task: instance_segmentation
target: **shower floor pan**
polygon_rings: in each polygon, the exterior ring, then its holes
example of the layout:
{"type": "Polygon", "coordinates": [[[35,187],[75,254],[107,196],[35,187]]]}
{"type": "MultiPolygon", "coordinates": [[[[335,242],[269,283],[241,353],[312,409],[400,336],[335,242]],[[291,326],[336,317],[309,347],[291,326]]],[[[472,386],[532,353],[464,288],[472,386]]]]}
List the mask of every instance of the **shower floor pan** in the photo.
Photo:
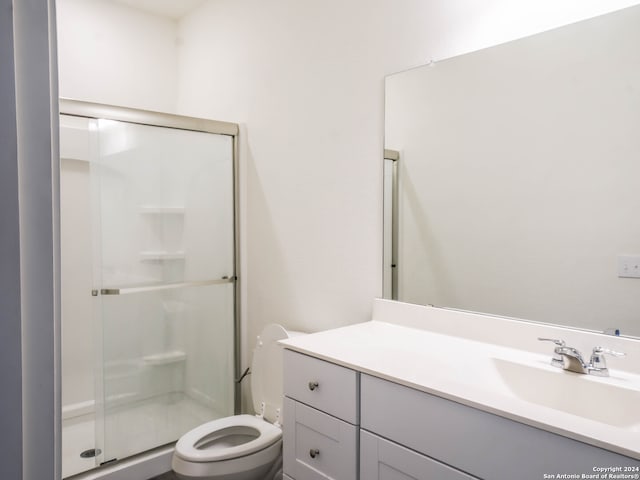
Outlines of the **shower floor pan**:
{"type": "Polygon", "coordinates": [[[107,448],[108,459],[119,458],[151,449],[175,441],[185,432],[205,422],[223,416],[214,414],[211,409],[181,394],[176,400],[176,394],[169,394],[137,402],[126,408],[122,406],[108,416],[105,429],[113,445],[96,446],[96,423],[94,413],[89,413],[64,419],[62,427],[62,477],[66,478],[96,468],[96,459],[92,457],[84,457],[80,454],[96,448],[107,448]]]}

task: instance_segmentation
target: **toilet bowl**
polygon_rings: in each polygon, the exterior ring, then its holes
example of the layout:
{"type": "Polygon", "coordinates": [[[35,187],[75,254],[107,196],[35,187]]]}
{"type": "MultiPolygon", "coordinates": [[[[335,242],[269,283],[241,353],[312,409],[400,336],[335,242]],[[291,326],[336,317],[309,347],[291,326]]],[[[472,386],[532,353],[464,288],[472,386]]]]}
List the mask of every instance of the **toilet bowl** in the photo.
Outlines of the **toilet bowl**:
{"type": "Polygon", "coordinates": [[[181,437],[176,444],[172,462],[172,468],[179,478],[186,480],[272,480],[280,470],[282,446],[281,414],[283,390],[282,385],[282,348],[277,344],[278,340],[288,338],[292,335],[279,325],[273,324],[267,326],[258,337],[251,367],[251,386],[253,403],[256,415],[236,415],[215,420],[196,427],[181,437]]]}

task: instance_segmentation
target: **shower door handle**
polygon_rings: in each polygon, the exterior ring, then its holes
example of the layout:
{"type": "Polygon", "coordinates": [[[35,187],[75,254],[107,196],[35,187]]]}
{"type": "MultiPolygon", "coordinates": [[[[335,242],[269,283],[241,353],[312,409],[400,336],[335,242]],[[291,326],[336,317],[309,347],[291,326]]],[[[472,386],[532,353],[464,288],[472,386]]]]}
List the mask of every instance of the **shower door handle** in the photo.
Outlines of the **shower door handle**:
{"type": "MultiPolygon", "coordinates": [[[[136,293],[141,293],[182,288],[205,286],[230,283],[235,282],[236,278],[235,276],[226,276],[220,279],[200,281],[185,282],[165,284],[158,284],[142,286],[138,286],[118,288],[108,288],[100,289],[99,291],[101,295],[122,295],[136,293]]],[[[92,295],[96,296],[96,290],[92,290],[92,295]]]]}

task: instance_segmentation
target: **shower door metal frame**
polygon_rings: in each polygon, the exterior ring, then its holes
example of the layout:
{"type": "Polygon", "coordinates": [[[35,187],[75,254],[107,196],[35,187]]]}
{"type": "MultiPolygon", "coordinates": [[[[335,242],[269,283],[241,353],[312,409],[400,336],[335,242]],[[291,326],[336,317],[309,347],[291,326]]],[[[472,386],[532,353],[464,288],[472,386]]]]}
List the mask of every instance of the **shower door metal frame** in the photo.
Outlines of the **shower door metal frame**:
{"type": "MultiPolygon", "coordinates": [[[[400,156],[400,152],[395,150],[388,149],[384,149],[383,164],[383,179],[384,177],[384,161],[388,160],[393,161],[391,185],[391,191],[386,190],[386,184],[383,184],[383,197],[389,198],[391,205],[391,218],[389,224],[391,230],[390,241],[391,245],[390,252],[390,258],[386,258],[386,252],[383,251],[383,272],[388,265],[391,269],[391,279],[390,292],[385,291],[384,272],[383,275],[383,298],[389,298],[393,300],[398,300],[398,286],[399,268],[398,263],[399,259],[398,252],[399,244],[398,240],[399,224],[399,172],[398,172],[400,156]]],[[[383,222],[383,239],[386,239],[386,230],[387,226],[386,219],[383,222]]],[[[383,218],[385,217],[384,202],[383,203],[383,218]]]]}
{"type": "MultiPolygon", "coordinates": [[[[241,371],[241,366],[240,287],[239,222],[239,128],[238,124],[227,122],[131,108],[121,107],[64,98],[59,98],[59,114],[89,118],[110,120],[150,126],[169,128],[231,136],[232,140],[233,182],[233,195],[234,277],[227,279],[222,279],[220,283],[234,283],[234,366],[233,379],[239,379],[241,371]]],[[[241,393],[240,384],[236,381],[234,385],[234,413],[238,415],[241,411],[241,393]]],[[[110,289],[106,289],[100,294],[107,295],[127,293],[110,289]]],[[[92,291],[91,295],[97,295],[98,291],[92,291]]],[[[150,286],[149,289],[156,289],[156,286],[150,286]]],[[[180,286],[187,284],[175,285],[180,286]]]]}

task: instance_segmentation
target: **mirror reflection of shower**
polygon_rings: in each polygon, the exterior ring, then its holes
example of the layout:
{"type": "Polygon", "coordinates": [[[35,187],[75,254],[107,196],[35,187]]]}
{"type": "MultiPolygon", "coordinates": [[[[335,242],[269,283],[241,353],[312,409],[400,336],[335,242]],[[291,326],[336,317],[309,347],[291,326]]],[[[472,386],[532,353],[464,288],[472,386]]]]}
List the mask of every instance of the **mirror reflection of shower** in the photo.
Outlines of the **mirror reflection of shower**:
{"type": "Polygon", "coordinates": [[[383,298],[397,300],[398,298],[398,241],[397,237],[398,231],[398,165],[400,158],[400,152],[394,150],[384,149],[383,189],[383,276],[383,298]]]}
{"type": "Polygon", "coordinates": [[[235,330],[236,326],[234,148],[237,125],[222,122],[204,121],[62,100],[61,132],[62,334],[63,478],[172,443],[187,431],[207,421],[231,415],[235,410],[235,330]]]}

